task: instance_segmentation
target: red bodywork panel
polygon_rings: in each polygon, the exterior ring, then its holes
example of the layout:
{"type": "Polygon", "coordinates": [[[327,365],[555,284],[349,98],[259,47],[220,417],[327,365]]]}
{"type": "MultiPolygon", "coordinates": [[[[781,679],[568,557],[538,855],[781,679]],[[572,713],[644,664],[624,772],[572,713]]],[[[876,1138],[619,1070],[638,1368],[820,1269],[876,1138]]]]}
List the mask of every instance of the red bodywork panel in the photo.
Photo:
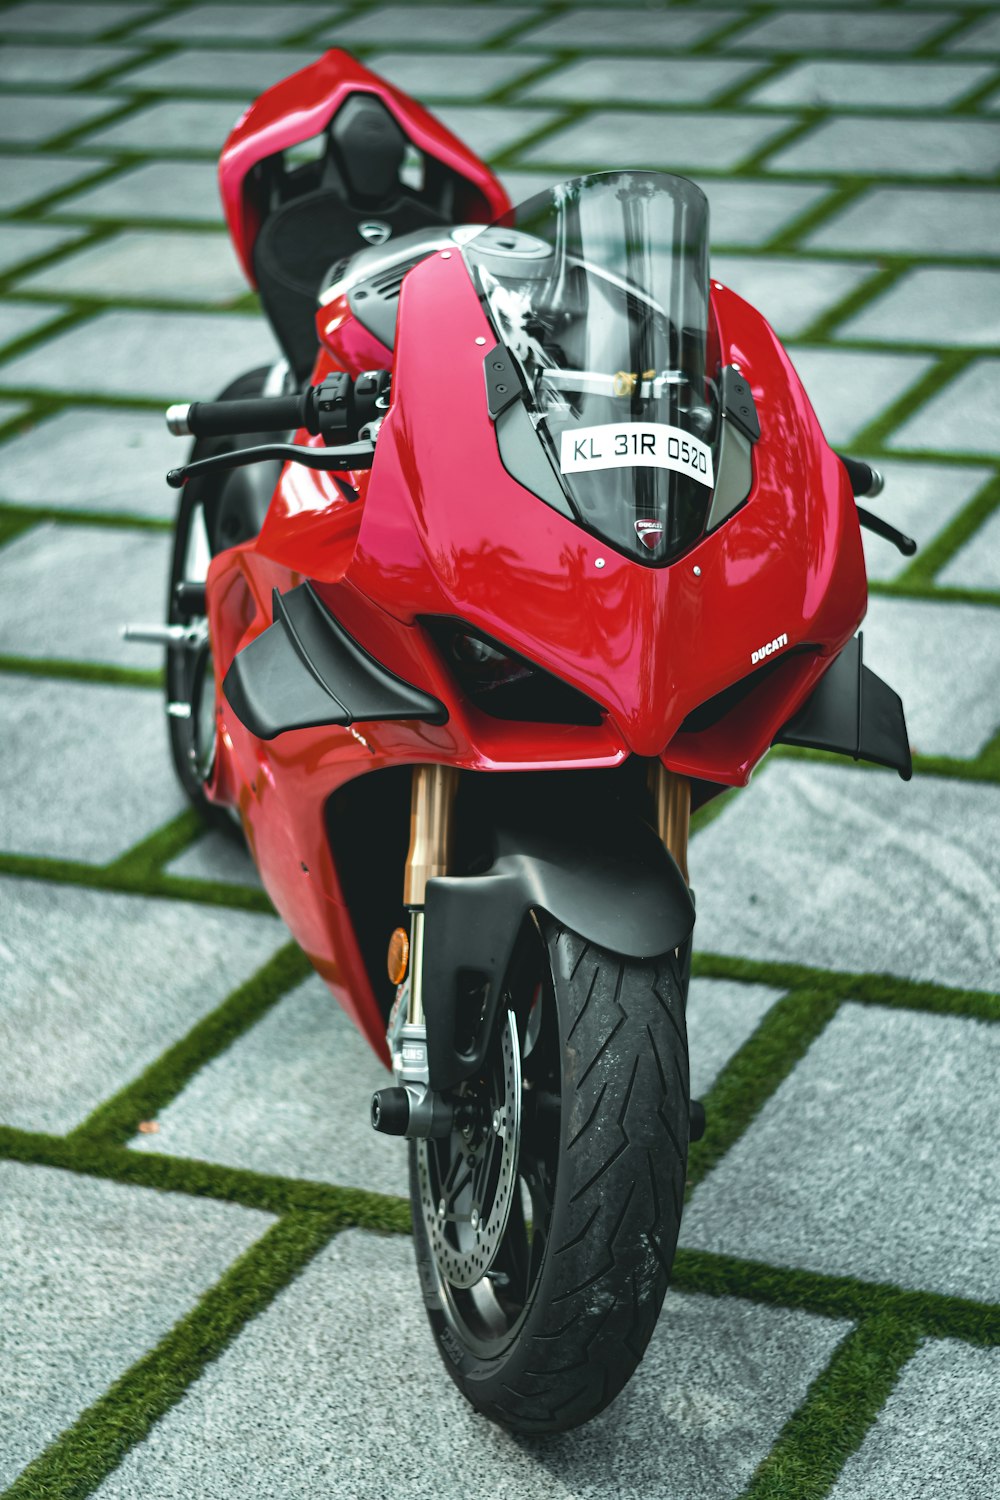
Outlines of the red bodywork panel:
{"type": "Polygon", "coordinates": [[[244,112],[225,143],[219,162],[219,184],[230,234],[250,285],[256,286],[252,252],[264,210],[252,169],[261,161],[319,135],[351,93],[374,93],[390,112],[410,141],[419,149],[464,178],[468,186],[465,200],[456,203],[456,221],[490,222],[511,207],[506,192],[486,166],[422,106],[369,71],[346,52],[331,49],[316,62],[274,85],[244,112]]]}
{"type": "MultiPolygon", "coordinates": [[[[286,465],[259,538],[215,557],[209,571],[209,618],[219,690],[219,748],[210,795],[238,807],[267,891],[299,943],[383,1059],[384,1023],[370,986],[326,835],[325,806],[332,792],[351,779],[384,767],[431,762],[489,771],[616,766],[632,755],[661,758],[669,768],[720,784],[740,787],[866,613],[866,579],[856,507],[845,470],[828,446],[788,356],[764,319],[737,295],[713,282],[710,355],[738,366],[751,385],[761,424],[750,497],[735,514],[669,566],[645,566],[620,554],[524,489],[504,468],[486,406],[483,361],[495,341],[459,249],[434,254],[405,276],[394,356],[353,319],[345,297],[319,309],[317,372],[393,367],[392,406],[381,427],[373,470],[344,476],[359,494],[348,501],[330,475],[286,465]],[[307,577],[343,625],[378,661],[447,705],[448,723],[391,722],[290,731],[268,743],[252,737],[220,694],[233,654],[271,624],[271,589],[288,590],[307,577]],[[606,711],[595,728],[490,719],[465,702],[419,618],[430,614],[460,617],[562,678],[606,711]],[[769,657],[762,684],[707,729],[684,728],[691,711],[755,671],[750,655],[784,634],[788,645],[769,657]]],[[[377,92],[415,143],[468,177],[484,218],[502,213],[508,201],[494,178],[424,111],[339,52],[272,89],[247,112],[226,145],[220,173],[230,228],[248,273],[258,214],[246,175],[256,161],[319,132],[350,90],[377,92]]]]}

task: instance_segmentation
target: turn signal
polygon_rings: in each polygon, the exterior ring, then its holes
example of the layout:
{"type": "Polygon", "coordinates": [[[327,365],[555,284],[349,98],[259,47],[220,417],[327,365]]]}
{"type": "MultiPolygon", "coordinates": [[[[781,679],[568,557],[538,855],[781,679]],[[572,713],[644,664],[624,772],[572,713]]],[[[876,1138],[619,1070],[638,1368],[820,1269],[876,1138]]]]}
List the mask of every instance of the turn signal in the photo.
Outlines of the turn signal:
{"type": "Polygon", "coordinates": [[[389,978],[392,983],[397,985],[402,982],[407,972],[409,953],[409,938],[405,929],[398,927],[391,935],[387,957],[387,965],[389,978]]]}

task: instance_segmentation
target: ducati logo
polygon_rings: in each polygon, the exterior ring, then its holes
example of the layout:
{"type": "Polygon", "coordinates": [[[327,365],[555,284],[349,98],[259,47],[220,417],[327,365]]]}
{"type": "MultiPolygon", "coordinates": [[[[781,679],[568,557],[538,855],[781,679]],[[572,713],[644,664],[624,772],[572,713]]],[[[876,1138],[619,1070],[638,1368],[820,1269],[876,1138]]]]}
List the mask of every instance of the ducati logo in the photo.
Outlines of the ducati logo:
{"type": "Polygon", "coordinates": [[[664,527],[662,521],[647,519],[639,519],[634,522],[635,529],[639,539],[648,550],[655,550],[662,539],[664,527]]]}
{"type": "Polygon", "coordinates": [[[391,237],[392,229],[390,225],[383,221],[375,220],[361,222],[358,226],[358,230],[361,236],[369,243],[376,246],[384,243],[391,237]]]}
{"type": "Polygon", "coordinates": [[[771,641],[751,653],[751,665],[756,664],[788,645],[788,633],[782,633],[771,641]]]}

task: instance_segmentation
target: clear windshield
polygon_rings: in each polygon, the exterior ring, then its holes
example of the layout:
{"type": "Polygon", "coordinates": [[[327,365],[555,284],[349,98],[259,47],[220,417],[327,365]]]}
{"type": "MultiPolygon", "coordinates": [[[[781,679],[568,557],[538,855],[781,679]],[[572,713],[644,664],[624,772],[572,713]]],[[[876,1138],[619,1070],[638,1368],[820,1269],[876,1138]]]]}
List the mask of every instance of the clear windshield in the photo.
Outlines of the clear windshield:
{"type": "Polygon", "coordinates": [[[708,206],[704,194],[690,181],[661,173],[632,171],[591,175],[564,182],[536,196],[466,242],[465,257],[498,338],[517,360],[527,389],[526,404],[580,522],[619,549],[646,562],[666,562],[690,545],[703,530],[712,494],[718,426],[715,384],[705,379],[708,303],[708,206]]]}

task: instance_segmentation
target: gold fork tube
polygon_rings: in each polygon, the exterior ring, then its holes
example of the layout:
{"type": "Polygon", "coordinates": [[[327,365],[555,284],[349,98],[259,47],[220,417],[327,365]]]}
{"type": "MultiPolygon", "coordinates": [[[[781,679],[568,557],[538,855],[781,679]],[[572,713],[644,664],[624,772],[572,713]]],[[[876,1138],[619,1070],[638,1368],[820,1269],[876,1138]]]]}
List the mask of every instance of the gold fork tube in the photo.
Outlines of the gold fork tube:
{"type": "Polygon", "coordinates": [[[427,881],[446,874],[448,869],[458,773],[454,768],[440,765],[419,765],[414,767],[411,800],[410,841],[404,876],[404,905],[412,909],[408,1022],[416,1025],[423,1024],[422,969],[423,913],[427,881]]]}
{"type": "Polygon", "coordinates": [[[649,782],[654,801],[657,831],[661,840],[674,859],[686,883],[689,883],[687,859],[690,820],[691,794],[689,778],[669,770],[658,760],[650,767],[649,782]]]}

